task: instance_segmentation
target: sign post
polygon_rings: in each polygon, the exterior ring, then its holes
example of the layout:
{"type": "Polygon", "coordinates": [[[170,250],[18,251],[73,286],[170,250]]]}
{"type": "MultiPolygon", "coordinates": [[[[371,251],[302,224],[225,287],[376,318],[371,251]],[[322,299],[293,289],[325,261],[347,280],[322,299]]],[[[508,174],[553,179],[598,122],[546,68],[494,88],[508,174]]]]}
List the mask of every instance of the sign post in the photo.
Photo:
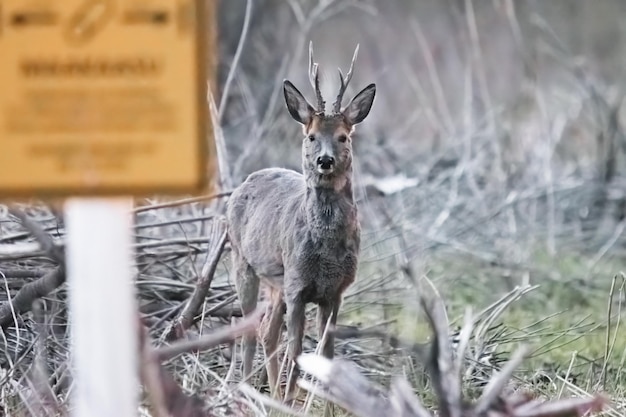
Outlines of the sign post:
{"type": "Polygon", "coordinates": [[[128,417],[137,415],[138,405],[138,342],[135,294],[131,270],[132,254],[131,248],[132,202],[128,198],[112,199],[92,199],[76,198],[67,200],[65,207],[67,236],[66,247],[66,271],[68,275],[70,320],[74,351],[72,355],[75,366],[73,373],[75,382],[72,410],[74,416],[128,417]]]}
{"type": "Polygon", "coordinates": [[[67,0],[52,2],[45,0],[0,0],[0,157],[0,194],[1,198],[42,197],[66,197],[66,272],[68,276],[74,386],[72,402],[73,416],[126,417],[138,414],[138,353],[137,310],[133,286],[131,216],[132,196],[208,192],[209,174],[215,170],[215,153],[206,104],[207,79],[213,78],[208,58],[212,48],[213,2],[201,0],[67,0]]]}

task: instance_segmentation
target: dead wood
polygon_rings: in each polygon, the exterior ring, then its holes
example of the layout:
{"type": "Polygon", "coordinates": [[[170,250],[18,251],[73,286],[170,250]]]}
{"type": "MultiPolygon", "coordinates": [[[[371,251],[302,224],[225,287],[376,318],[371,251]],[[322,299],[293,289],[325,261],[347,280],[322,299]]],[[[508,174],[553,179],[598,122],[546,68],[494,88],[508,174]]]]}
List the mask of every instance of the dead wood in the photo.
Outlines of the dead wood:
{"type": "Polygon", "coordinates": [[[154,348],[150,341],[148,331],[139,318],[139,326],[141,361],[140,373],[142,382],[146,388],[154,416],[195,417],[210,417],[214,415],[205,410],[205,402],[199,396],[185,394],[172,375],[163,367],[162,362],[170,359],[180,354],[188,352],[194,352],[211,348],[224,343],[230,343],[244,335],[256,331],[263,311],[260,309],[233,326],[220,329],[197,340],[191,341],[181,341],[164,348],[154,348]]]}
{"type": "Polygon", "coordinates": [[[340,326],[337,327],[329,330],[339,339],[368,338],[375,338],[380,340],[395,349],[405,350],[419,355],[423,354],[424,350],[428,348],[427,344],[409,343],[391,334],[382,331],[372,330],[362,330],[354,327],[340,326]]]}
{"type": "Polygon", "coordinates": [[[227,239],[226,224],[223,218],[212,222],[208,240],[209,240],[209,245],[207,257],[196,286],[193,293],[187,302],[183,310],[174,322],[167,329],[165,335],[166,340],[173,340],[182,338],[186,330],[194,323],[194,319],[200,310],[206,298],[220,258],[224,248],[227,239]]]}
{"type": "Polygon", "coordinates": [[[210,417],[212,414],[207,413],[204,409],[204,402],[197,395],[187,395],[178,384],[173,377],[161,364],[158,355],[151,344],[147,329],[146,329],[139,319],[140,357],[141,355],[140,372],[141,380],[146,389],[152,410],[154,416],[163,417],[171,416],[176,417],[210,417]]]}
{"type": "Polygon", "coordinates": [[[6,262],[7,261],[14,261],[33,258],[42,257],[47,254],[41,250],[39,243],[35,242],[27,242],[29,243],[11,244],[4,244],[0,245],[0,261],[6,262]]]}
{"type": "Polygon", "coordinates": [[[7,278],[13,279],[28,278],[39,278],[49,272],[49,269],[43,268],[32,268],[28,269],[22,268],[0,268],[0,274],[7,278]]]}
{"type": "Polygon", "coordinates": [[[53,411],[57,413],[61,410],[50,383],[50,378],[47,361],[48,357],[46,343],[48,336],[48,325],[44,310],[42,300],[37,300],[33,302],[33,314],[37,336],[35,348],[35,355],[34,366],[31,371],[32,375],[31,385],[33,389],[33,403],[30,407],[36,407],[40,415],[53,415],[53,411]]]}
{"type": "Polygon", "coordinates": [[[48,234],[40,224],[30,218],[22,210],[11,204],[8,208],[9,213],[20,220],[22,225],[37,241],[40,245],[41,249],[60,265],[64,265],[65,262],[64,255],[62,248],[56,245],[53,238],[48,234]]]}
{"type": "Polygon", "coordinates": [[[206,195],[167,202],[155,204],[136,207],[133,211],[135,214],[151,210],[154,210],[172,207],[199,202],[201,202],[218,198],[228,197],[233,192],[229,190],[209,195],[206,195]]]}
{"type": "Polygon", "coordinates": [[[252,314],[247,316],[233,326],[229,327],[224,327],[209,334],[194,340],[180,341],[168,346],[156,349],[155,353],[159,361],[166,361],[184,353],[191,353],[206,350],[225,343],[231,343],[241,336],[256,331],[263,313],[263,309],[258,309],[252,314]]]}
{"type": "Polygon", "coordinates": [[[47,295],[56,289],[65,282],[66,277],[64,268],[60,266],[33,282],[24,285],[11,300],[4,303],[0,306],[0,327],[4,328],[14,322],[13,315],[17,315],[22,314],[31,310],[33,301],[47,295]]]}
{"type": "Polygon", "coordinates": [[[65,262],[63,249],[55,244],[54,240],[44,229],[40,224],[30,218],[21,210],[12,204],[9,208],[9,213],[20,220],[22,225],[37,241],[43,251],[59,265],[54,269],[35,281],[24,285],[12,299],[4,303],[0,308],[0,327],[4,328],[14,321],[14,316],[31,310],[33,302],[38,299],[49,294],[65,282],[65,262]]]}

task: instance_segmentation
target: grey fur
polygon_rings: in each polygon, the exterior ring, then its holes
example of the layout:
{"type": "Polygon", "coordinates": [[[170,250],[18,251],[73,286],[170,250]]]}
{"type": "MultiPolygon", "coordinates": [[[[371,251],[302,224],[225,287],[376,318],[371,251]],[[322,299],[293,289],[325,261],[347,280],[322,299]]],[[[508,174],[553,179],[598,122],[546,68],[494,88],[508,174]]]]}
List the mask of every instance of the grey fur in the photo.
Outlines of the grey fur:
{"type": "MultiPolygon", "coordinates": [[[[227,211],[233,264],[234,278],[244,314],[248,314],[256,308],[260,281],[269,289],[270,303],[260,330],[266,356],[274,354],[278,345],[283,314],[286,313],[289,355],[296,374],[295,359],[301,352],[305,321],[304,310],[307,303],[318,304],[318,331],[320,338],[329,319],[335,325],[343,291],[355,280],[360,242],[360,229],[352,187],[352,147],[350,135],[355,125],[366,117],[372,105],[375,93],[375,85],[371,84],[359,93],[341,113],[325,114],[314,109],[289,81],[284,81],[285,102],[292,117],[302,125],[305,136],[302,143],[302,173],[280,168],[263,169],[252,174],[231,194],[227,211]],[[334,158],[334,164],[329,170],[319,165],[319,157],[334,158]]],[[[243,370],[246,377],[250,375],[257,340],[253,336],[244,338],[243,370]]],[[[277,394],[278,378],[278,362],[275,356],[268,361],[268,376],[272,392],[277,394]]],[[[333,357],[335,340],[330,336],[323,347],[324,356],[333,357]]],[[[287,387],[288,394],[293,390],[296,377],[292,377],[287,387]]]]}

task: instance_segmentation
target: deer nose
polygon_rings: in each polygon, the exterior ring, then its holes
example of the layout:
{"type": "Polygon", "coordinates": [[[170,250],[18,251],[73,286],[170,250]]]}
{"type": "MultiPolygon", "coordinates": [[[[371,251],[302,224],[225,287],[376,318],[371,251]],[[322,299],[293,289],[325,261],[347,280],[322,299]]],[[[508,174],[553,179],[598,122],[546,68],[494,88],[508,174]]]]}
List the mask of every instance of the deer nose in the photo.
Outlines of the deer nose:
{"type": "Polygon", "coordinates": [[[335,162],[335,158],[331,156],[327,155],[324,155],[317,158],[317,166],[323,169],[328,169],[332,168],[335,162]]]}

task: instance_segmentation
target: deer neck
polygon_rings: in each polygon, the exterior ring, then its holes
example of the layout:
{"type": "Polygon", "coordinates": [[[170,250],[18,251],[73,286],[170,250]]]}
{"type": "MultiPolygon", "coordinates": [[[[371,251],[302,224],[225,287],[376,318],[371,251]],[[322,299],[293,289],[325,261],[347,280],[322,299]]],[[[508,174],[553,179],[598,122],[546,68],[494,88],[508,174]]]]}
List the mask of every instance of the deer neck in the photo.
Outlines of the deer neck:
{"type": "Polygon", "coordinates": [[[333,234],[344,235],[356,228],[357,214],[353,196],[352,181],[351,175],[347,174],[339,178],[336,178],[330,186],[307,186],[306,203],[305,201],[307,222],[314,237],[316,236],[322,239],[333,239],[333,234]]]}

